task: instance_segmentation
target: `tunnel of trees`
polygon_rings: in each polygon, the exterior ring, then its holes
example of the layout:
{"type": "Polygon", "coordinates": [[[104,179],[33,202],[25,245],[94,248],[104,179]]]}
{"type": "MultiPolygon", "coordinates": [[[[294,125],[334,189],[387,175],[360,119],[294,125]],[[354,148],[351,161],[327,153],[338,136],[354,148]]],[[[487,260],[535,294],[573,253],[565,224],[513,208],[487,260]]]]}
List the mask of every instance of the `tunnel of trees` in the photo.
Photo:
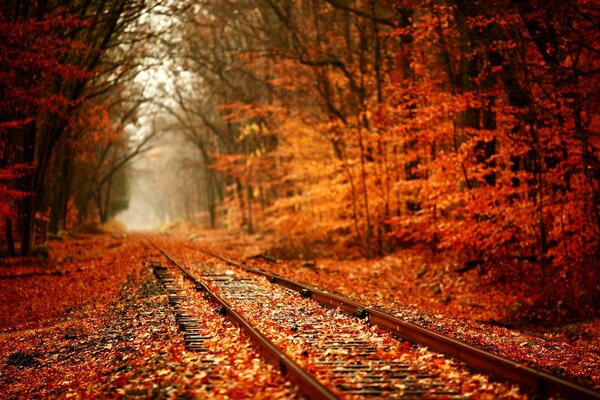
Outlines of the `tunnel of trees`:
{"type": "Polygon", "coordinates": [[[270,232],[290,255],[378,256],[408,247],[433,254],[460,259],[465,268],[501,269],[543,288],[558,281],[565,294],[588,298],[599,295],[600,233],[600,9],[596,1],[580,0],[297,0],[205,0],[201,1],[133,0],[5,0],[0,2],[0,207],[2,245],[8,254],[30,254],[47,233],[92,221],[105,222],[127,206],[133,160],[161,143],[180,142],[180,162],[167,168],[179,169],[186,188],[179,215],[198,219],[209,228],[235,227],[248,232],[270,232]],[[168,82],[149,91],[141,75],[158,66],[168,74],[168,82]],[[142,131],[140,120],[153,123],[142,131]]]}

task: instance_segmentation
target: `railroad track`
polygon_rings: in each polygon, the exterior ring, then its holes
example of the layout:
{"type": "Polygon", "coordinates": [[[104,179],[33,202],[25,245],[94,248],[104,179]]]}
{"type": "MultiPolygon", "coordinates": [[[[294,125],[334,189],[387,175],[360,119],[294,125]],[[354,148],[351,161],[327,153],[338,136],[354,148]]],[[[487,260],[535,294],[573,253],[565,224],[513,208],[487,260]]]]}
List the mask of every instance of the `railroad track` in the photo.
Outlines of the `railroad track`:
{"type": "Polygon", "coordinates": [[[155,265],[155,273],[171,294],[169,298],[189,351],[206,351],[199,321],[194,320],[182,306],[186,290],[176,285],[175,274],[182,274],[188,284],[188,289],[200,291],[215,304],[219,312],[235,321],[256,344],[265,358],[280,369],[283,374],[297,385],[301,394],[309,398],[323,399],[344,398],[423,398],[464,399],[484,388],[487,395],[518,396],[520,391],[541,398],[599,399],[599,393],[484,351],[401,320],[383,310],[366,307],[345,297],[311,286],[287,279],[204,250],[189,246],[190,250],[201,252],[222,262],[184,264],[155,245],[173,266],[155,265]],[[479,370],[495,379],[489,380],[483,375],[474,375],[471,369],[479,370]]]}

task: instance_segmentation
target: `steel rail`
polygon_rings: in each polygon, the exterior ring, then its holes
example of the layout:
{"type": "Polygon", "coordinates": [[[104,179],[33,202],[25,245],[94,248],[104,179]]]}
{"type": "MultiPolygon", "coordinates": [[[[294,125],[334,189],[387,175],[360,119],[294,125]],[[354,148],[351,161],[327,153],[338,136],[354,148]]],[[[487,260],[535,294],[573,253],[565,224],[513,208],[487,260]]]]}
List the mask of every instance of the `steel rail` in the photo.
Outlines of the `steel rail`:
{"type": "Polygon", "coordinates": [[[342,295],[332,293],[317,287],[303,283],[238,262],[210,251],[191,246],[187,246],[191,249],[202,252],[229,264],[243,269],[249,272],[266,277],[271,282],[298,292],[304,296],[312,298],[321,304],[326,306],[340,309],[359,318],[366,318],[369,322],[409,341],[426,346],[433,350],[465,362],[470,367],[498,379],[504,380],[515,383],[543,398],[554,396],[559,398],[580,399],[600,399],[600,392],[588,388],[544,372],[535,369],[501,356],[496,355],[455,339],[400,319],[393,315],[377,309],[362,304],[342,295]]]}
{"type": "Polygon", "coordinates": [[[227,301],[214,292],[202,281],[194,276],[183,266],[164,250],[152,242],[150,242],[175,266],[181,271],[184,277],[192,282],[196,286],[197,290],[201,290],[209,295],[209,297],[221,307],[222,312],[243,330],[259,348],[261,353],[266,360],[280,369],[282,374],[298,385],[299,392],[310,399],[322,399],[327,400],[338,399],[335,395],[312,376],[305,371],[260,332],[249,323],[243,316],[235,311],[227,301]]]}

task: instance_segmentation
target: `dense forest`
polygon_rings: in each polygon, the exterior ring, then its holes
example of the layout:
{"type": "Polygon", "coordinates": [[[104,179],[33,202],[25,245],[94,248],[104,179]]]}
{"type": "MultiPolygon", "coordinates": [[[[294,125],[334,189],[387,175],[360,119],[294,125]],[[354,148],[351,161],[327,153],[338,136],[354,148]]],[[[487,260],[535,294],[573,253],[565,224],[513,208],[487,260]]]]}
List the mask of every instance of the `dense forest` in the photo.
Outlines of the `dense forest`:
{"type": "Polygon", "coordinates": [[[7,0],[0,2],[0,208],[2,244],[8,254],[30,254],[46,234],[91,222],[105,222],[127,206],[130,162],[159,142],[185,141],[185,168],[193,170],[185,212],[212,228],[223,227],[274,234],[279,250],[290,256],[374,257],[407,248],[456,261],[459,269],[478,268],[528,282],[534,290],[547,291],[578,305],[600,303],[600,4],[589,0],[350,0],[205,0],[201,1],[133,0],[7,0]],[[168,74],[169,82],[150,91],[140,76],[158,66],[168,74]],[[142,130],[142,120],[153,122],[142,130]]]}

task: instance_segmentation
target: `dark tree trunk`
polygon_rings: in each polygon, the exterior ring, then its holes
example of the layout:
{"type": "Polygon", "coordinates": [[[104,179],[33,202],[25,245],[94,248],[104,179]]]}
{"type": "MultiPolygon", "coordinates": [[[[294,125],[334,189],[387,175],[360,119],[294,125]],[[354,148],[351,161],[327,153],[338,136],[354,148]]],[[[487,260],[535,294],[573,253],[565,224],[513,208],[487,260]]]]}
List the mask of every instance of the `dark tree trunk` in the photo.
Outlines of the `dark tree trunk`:
{"type": "Polygon", "coordinates": [[[12,220],[10,217],[6,217],[5,220],[5,234],[8,246],[8,254],[11,256],[15,256],[16,254],[15,244],[14,240],[13,231],[12,220]]]}
{"type": "MultiPolygon", "coordinates": [[[[22,191],[28,194],[21,202],[21,254],[26,256],[32,253],[34,243],[35,211],[35,171],[22,179],[22,191]]],[[[35,161],[36,141],[36,122],[34,120],[25,127],[23,131],[23,161],[29,165],[34,165],[35,161]]]]}

